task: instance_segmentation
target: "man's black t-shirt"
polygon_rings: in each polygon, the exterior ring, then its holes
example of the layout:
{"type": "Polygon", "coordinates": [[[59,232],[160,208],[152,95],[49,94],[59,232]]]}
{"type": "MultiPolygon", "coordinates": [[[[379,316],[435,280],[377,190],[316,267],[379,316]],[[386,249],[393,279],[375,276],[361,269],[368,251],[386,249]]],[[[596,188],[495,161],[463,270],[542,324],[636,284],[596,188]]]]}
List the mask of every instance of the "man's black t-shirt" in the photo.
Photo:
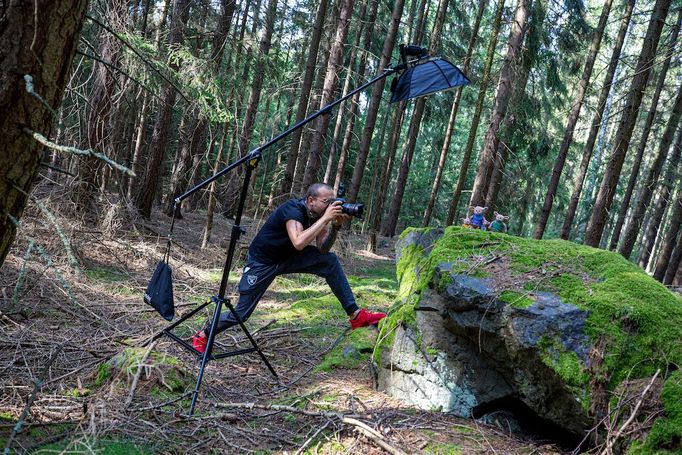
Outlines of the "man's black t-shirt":
{"type": "Polygon", "coordinates": [[[260,230],[251,243],[249,249],[249,254],[251,258],[257,262],[264,264],[270,264],[281,263],[287,260],[297,251],[289,238],[286,228],[286,222],[289,220],[295,220],[301,223],[305,230],[318,219],[316,218],[310,218],[305,203],[305,199],[292,199],[279,206],[268,218],[260,230]]]}

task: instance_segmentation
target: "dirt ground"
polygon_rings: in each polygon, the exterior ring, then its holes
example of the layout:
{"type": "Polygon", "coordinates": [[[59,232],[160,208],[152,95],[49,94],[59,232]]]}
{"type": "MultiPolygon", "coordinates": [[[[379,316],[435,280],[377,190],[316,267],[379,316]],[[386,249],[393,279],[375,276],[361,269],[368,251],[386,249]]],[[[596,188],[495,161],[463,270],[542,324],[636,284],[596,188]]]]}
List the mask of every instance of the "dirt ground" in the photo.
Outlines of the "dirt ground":
{"type": "MultiPolygon", "coordinates": [[[[165,335],[151,344],[150,339],[169,324],[142,302],[142,295],[155,264],[163,254],[169,218],[158,212],[151,221],[134,218],[126,208],[114,204],[96,229],[54,211],[52,221],[37,204],[27,209],[13,249],[0,270],[0,388],[0,443],[19,453],[340,453],[529,454],[562,453],[556,447],[541,442],[520,440],[505,430],[445,414],[415,409],[375,390],[370,351],[355,351],[357,337],[376,338],[376,329],[362,329],[364,335],[351,333],[339,307],[327,308],[330,294],[321,278],[294,277],[277,283],[265,296],[248,325],[279,376],[277,382],[255,353],[209,362],[193,418],[185,416],[198,372],[199,359],[165,335]],[[340,363],[329,360],[333,352],[342,352],[340,363]],[[20,432],[15,432],[17,420],[23,424],[20,432]]],[[[191,212],[176,224],[172,257],[176,313],[184,314],[217,292],[231,221],[216,215],[212,241],[206,249],[200,249],[205,214],[191,212]]],[[[361,282],[363,299],[373,308],[387,310],[391,299],[382,296],[381,284],[394,279],[393,240],[380,238],[378,254],[365,253],[366,237],[356,232],[343,234],[337,249],[348,275],[361,282]]],[[[241,332],[233,329],[220,336],[219,350],[228,350],[250,346],[241,332]]],[[[202,325],[209,312],[205,309],[175,332],[185,340],[202,325]]],[[[238,250],[242,255],[257,226],[246,220],[247,233],[238,250]]],[[[230,292],[237,276],[231,273],[230,292]]]]}

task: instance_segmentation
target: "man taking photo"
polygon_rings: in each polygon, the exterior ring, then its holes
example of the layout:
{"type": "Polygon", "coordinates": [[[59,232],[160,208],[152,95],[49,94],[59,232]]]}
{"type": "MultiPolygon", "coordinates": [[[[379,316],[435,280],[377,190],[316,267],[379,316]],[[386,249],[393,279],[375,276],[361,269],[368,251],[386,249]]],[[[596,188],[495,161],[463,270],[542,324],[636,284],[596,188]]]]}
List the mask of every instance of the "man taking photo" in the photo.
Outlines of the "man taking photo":
{"type": "MultiPolygon", "coordinates": [[[[309,187],[305,199],[292,199],[279,206],[268,218],[249,246],[247,260],[239,285],[239,300],[235,309],[243,322],[248,319],[265,292],[276,276],[291,273],[309,273],[324,277],[348,316],[353,329],[376,324],[385,317],[386,313],[373,313],[358,307],[338,257],[329,251],[336,240],[339,228],[351,217],[342,213],[341,202],[336,200],[333,188],[323,183],[315,183],[309,187]]],[[[194,348],[201,353],[205,352],[211,323],[194,335],[192,341],[194,348]]],[[[217,334],[238,323],[231,312],[222,312],[216,328],[217,334]]]]}

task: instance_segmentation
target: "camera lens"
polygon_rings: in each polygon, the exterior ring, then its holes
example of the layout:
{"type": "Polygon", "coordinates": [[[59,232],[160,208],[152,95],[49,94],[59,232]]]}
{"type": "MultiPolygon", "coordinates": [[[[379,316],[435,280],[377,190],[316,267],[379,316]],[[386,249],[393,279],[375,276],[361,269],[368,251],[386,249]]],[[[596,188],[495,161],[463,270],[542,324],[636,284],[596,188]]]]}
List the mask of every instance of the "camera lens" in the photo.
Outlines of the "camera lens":
{"type": "Polygon", "coordinates": [[[364,210],[364,204],[360,203],[344,203],[340,206],[342,207],[342,212],[360,219],[362,219],[364,210]]]}

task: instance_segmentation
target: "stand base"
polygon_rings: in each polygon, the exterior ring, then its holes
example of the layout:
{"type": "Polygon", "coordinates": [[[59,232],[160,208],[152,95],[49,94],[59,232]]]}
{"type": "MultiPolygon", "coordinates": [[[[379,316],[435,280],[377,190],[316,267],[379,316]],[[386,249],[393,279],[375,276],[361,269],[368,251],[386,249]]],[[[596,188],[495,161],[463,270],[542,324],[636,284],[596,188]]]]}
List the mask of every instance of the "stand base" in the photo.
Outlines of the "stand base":
{"type": "Polygon", "coordinates": [[[192,400],[188,413],[189,418],[192,416],[196,403],[206,365],[209,361],[251,353],[257,352],[273,376],[279,381],[279,377],[248,330],[230,302],[226,299],[214,295],[210,300],[202,304],[169,326],[153,337],[151,342],[165,335],[198,357],[202,359],[195,389],[193,393],[192,400]],[[214,355],[212,353],[216,332],[217,323],[220,319],[223,304],[226,305],[237,321],[240,327],[250,342],[252,347],[222,353],[214,355]],[[205,352],[202,353],[197,350],[189,343],[174,333],[173,331],[177,326],[186,321],[211,303],[215,303],[216,307],[212,318],[211,329],[209,333],[205,352]]]}

